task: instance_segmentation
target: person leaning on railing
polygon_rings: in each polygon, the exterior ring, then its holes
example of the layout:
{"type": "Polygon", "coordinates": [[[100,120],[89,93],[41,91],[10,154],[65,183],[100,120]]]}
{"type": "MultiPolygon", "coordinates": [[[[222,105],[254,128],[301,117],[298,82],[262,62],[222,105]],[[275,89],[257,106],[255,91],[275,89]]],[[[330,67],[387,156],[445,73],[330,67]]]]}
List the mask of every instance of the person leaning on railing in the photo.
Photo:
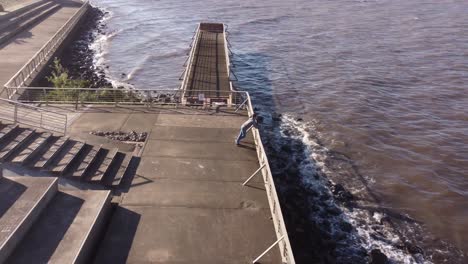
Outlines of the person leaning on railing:
{"type": "Polygon", "coordinates": [[[248,131],[250,129],[253,127],[257,128],[258,126],[257,114],[255,113],[253,113],[251,117],[244,123],[243,123],[241,127],[240,132],[235,142],[236,145],[240,145],[240,141],[244,138],[245,138],[248,131]]]}

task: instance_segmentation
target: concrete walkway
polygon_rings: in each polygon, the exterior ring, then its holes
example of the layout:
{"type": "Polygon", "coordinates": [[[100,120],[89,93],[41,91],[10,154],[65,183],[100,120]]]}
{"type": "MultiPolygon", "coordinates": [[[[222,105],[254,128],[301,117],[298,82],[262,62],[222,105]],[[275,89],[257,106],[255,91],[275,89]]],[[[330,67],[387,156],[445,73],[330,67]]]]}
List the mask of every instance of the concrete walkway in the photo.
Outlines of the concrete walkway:
{"type": "MultiPolygon", "coordinates": [[[[242,182],[250,176],[259,166],[251,133],[240,147],[235,146],[234,141],[240,126],[246,119],[245,115],[184,110],[184,113],[169,112],[151,113],[132,112],[124,113],[86,113],[76,120],[70,129],[70,133],[84,136],[91,130],[133,130],[150,132],[135,176],[127,193],[123,190],[120,204],[113,215],[106,235],[97,254],[96,263],[249,263],[273,243],[276,239],[264,185],[261,176],[256,177],[247,187],[242,186],[242,182]]],[[[260,263],[281,263],[279,249],[275,247],[260,263]]]]}
{"type": "Polygon", "coordinates": [[[7,43],[0,47],[0,87],[2,87],[16,72],[22,68],[25,63],[29,61],[34,54],[52,37],[79,8],[82,4],[78,1],[73,1],[61,0],[59,1],[55,1],[61,4],[61,8],[40,23],[26,30],[12,38],[7,43]]]}
{"type": "Polygon", "coordinates": [[[32,1],[33,0],[0,0],[0,6],[2,6],[5,11],[0,11],[0,15],[4,13],[9,12],[16,9],[26,5],[32,1]]]}

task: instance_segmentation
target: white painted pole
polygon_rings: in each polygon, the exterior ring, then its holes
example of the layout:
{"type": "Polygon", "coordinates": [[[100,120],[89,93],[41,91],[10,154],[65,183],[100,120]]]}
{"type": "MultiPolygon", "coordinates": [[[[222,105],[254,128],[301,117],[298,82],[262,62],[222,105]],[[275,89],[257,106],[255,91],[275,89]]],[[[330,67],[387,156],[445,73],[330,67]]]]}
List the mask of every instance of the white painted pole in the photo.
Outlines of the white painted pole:
{"type": "Polygon", "coordinates": [[[282,236],[274,243],[259,256],[251,263],[255,263],[254,264],[256,263],[267,253],[275,246],[284,238],[284,235],[282,236]]]}
{"type": "Polygon", "coordinates": [[[261,169],[265,167],[266,163],[264,163],[261,167],[254,172],[242,185],[244,186],[258,173],[261,169]]]}

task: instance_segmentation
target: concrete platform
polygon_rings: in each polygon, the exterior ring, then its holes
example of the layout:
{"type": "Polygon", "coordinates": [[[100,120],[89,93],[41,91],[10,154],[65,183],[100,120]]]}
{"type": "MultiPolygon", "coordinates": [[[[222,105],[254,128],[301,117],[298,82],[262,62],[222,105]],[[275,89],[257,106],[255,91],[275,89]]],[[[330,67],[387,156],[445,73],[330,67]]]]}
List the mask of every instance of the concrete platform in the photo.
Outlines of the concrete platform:
{"type": "MultiPolygon", "coordinates": [[[[114,215],[106,237],[94,263],[192,263],[217,264],[248,263],[269,246],[274,239],[269,211],[265,210],[258,211],[245,209],[241,210],[201,208],[142,206],[124,206],[118,208],[114,215]]],[[[278,251],[273,251],[262,259],[262,263],[281,263],[278,251]]]]}
{"type": "MultiPolygon", "coordinates": [[[[161,157],[153,157],[150,159],[143,159],[139,165],[137,172],[137,178],[134,179],[134,185],[139,183],[138,175],[146,175],[152,179],[164,179],[187,180],[212,181],[235,182],[242,182],[246,179],[242,178],[253,173],[258,167],[258,161],[225,161],[219,162],[218,160],[200,159],[181,158],[161,157]]],[[[263,182],[262,177],[254,177],[251,182],[263,182]]]]}
{"type": "Polygon", "coordinates": [[[57,179],[46,177],[2,177],[0,181],[0,263],[3,263],[19,242],[23,238],[39,215],[53,197],[57,191],[57,179]]]}
{"type": "Polygon", "coordinates": [[[61,189],[46,208],[37,221],[6,262],[9,263],[85,263],[89,261],[89,257],[95,245],[91,244],[94,240],[95,236],[102,227],[104,216],[108,211],[110,203],[110,191],[83,191],[63,190],[61,189]]]}
{"type": "Polygon", "coordinates": [[[123,206],[132,205],[170,207],[180,207],[224,209],[243,209],[247,208],[253,210],[267,209],[267,213],[269,213],[269,207],[265,192],[265,188],[262,183],[251,183],[249,187],[245,187],[239,182],[208,181],[192,180],[157,180],[152,184],[147,184],[133,187],[131,191],[126,195],[122,203],[123,206]]]}
{"type": "MultiPolygon", "coordinates": [[[[112,217],[109,228],[97,254],[96,263],[248,263],[254,259],[275,241],[276,237],[263,181],[259,174],[247,187],[241,185],[259,166],[255,148],[251,135],[238,147],[233,142],[239,131],[240,125],[248,118],[237,113],[233,114],[193,111],[185,110],[183,114],[165,113],[119,114],[105,113],[82,114],[70,129],[74,133],[86,133],[90,130],[104,130],[112,127],[118,130],[130,123],[137,127],[144,126],[149,135],[137,170],[129,189],[123,191],[120,204],[112,217]],[[104,121],[101,128],[96,120],[113,120],[112,124],[104,121]]],[[[278,248],[274,248],[264,259],[260,263],[282,263],[278,248]]]]}
{"type": "Polygon", "coordinates": [[[165,157],[186,158],[215,159],[218,160],[234,160],[253,161],[257,160],[256,154],[251,150],[255,150],[253,146],[249,146],[239,147],[234,144],[235,136],[231,134],[228,139],[233,143],[205,142],[192,142],[182,141],[160,140],[149,140],[147,145],[144,151],[144,155],[151,157],[157,157],[161,156],[165,157]]]}

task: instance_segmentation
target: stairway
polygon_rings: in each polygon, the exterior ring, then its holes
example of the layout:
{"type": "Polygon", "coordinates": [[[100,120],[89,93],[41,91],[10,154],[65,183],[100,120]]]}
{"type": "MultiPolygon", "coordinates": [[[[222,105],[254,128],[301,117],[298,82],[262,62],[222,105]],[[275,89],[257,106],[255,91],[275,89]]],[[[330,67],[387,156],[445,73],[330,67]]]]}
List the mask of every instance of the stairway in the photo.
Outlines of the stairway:
{"type": "Polygon", "coordinates": [[[92,255],[95,248],[105,227],[106,218],[109,214],[111,192],[107,190],[76,190],[62,189],[58,185],[58,179],[54,177],[30,177],[26,176],[10,177],[0,177],[0,237],[0,263],[87,263],[92,255]]]}
{"type": "Polygon", "coordinates": [[[50,0],[44,0],[40,1],[37,1],[9,13],[0,16],[0,45],[1,45],[17,34],[23,31],[36,24],[40,21],[56,11],[60,8],[60,4],[50,0]]]}
{"type": "Polygon", "coordinates": [[[10,124],[4,124],[0,123],[0,161],[6,163],[10,163],[27,167],[32,169],[46,172],[52,175],[82,182],[86,182],[96,184],[117,190],[121,185],[123,179],[130,176],[132,164],[136,163],[136,158],[131,154],[121,152],[117,149],[107,149],[100,146],[95,146],[63,136],[59,136],[53,135],[47,132],[40,132],[30,128],[25,128],[10,124]]]}

